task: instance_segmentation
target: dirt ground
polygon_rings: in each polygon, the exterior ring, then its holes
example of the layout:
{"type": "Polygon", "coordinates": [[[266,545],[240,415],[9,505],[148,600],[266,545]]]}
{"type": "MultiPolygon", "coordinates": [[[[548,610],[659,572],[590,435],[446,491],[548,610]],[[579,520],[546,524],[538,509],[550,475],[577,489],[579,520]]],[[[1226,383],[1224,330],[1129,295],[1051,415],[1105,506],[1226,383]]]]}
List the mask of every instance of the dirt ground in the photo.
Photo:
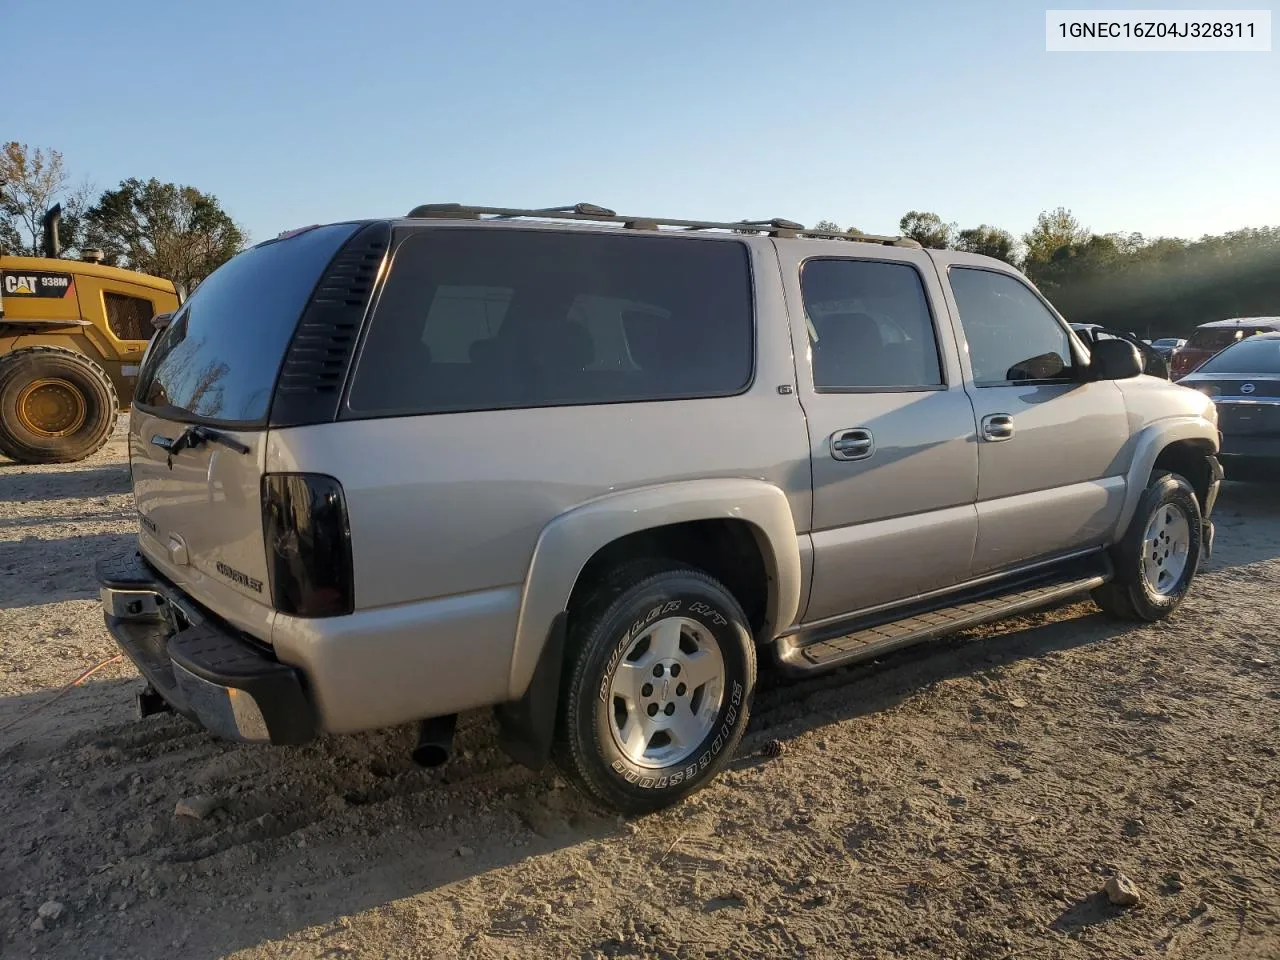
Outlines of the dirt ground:
{"type": "Polygon", "coordinates": [[[325,741],[294,749],[221,744],[175,716],[133,720],[134,669],[115,663],[46,707],[52,693],[115,651],[103,627],[90,572],[95,555],[130,541],[135,527],[120,436],[88,462],[49,469],[0,464],[0,956],[85,957],[903,957],[1280,957],[1280,642],[1275,614],[1280,583],[1280,499],[1275,488],[1227,484],[1219,509],[1218,552],[1176,618],[1144,629],[1113,624],[1081,602],[806,683],[764,678],[749,732],[729,773],[675,810],[625,823],[591,806],[551,772],[535,776],[497,751],[487,714],[463,718],[455,760],[434,772],[411,766],[408,729],[325,741]],[[1140,904],[1114,908],[1098,891],[1115,870],[1138,884],[1140,904]],[[220,808],[203,819],[174,816],[177,803],[205,796],[220,808]],[[776,738],[785,749],[773,758],[762,747],[776,738]]]}

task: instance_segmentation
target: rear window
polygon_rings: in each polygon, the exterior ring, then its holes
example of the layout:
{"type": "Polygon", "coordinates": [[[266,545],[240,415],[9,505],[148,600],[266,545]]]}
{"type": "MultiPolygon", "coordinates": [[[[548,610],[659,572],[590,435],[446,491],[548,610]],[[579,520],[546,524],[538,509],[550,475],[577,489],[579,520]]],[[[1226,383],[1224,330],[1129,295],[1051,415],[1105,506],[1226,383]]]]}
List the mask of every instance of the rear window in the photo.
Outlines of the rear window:
{"type": "Polygon", "coordinates": [[[277,374],[298,320],[323,270],[356,228],[355,224],[339,224],[311,229],[283,240],[269,242],[239,254],[202,281],[170,325],[157,337],[138,389],[139,404],[178,417],[241,425],[259,425],[265,422],[277,374]]]}
{"type": "Polygon", "coordinates": [[[1273,332],[1269,329],[1245,327],[1225,327],[1200,329],[1194,332],[1187,343],[1187,347],[1195,349],[1218,351],[1238,341],[1257,333],[1273,332]]]}
{"type": "Polygon", "coordinates": [[[349,416],[371,416],[732,395],[745,389],[752,377],[753,329],[747,248],[739,242],[507,229],[439,229],[415,232],[400,245],[359,359],[348,400],[349,416]]]}
{"type": "Polygon", "coordinates": [[[1198,368],[1198,373],[1280,374],[1280,340],[1270,339],[1240,342],[1215,355],[1198,368]]]}

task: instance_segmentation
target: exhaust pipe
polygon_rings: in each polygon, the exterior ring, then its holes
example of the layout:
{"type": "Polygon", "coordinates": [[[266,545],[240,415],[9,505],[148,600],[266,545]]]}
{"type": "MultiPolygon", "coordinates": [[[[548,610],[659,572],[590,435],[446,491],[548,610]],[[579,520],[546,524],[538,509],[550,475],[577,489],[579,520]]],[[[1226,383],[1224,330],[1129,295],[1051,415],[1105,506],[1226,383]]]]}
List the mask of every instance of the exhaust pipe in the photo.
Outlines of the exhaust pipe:
{"type": "Polygon", "coordinates": [[[411,755],[414,762],[420,766],[429,768],[440,766],[448,760],[457,722],[457,713],[443,716],[423,719],[419,721],[418,738],[411,755]]]}
{"type": "Polygon", "coordinates": [[[42,252],[44,257],[54,259],[59,258],[61,253],[61,245],[59,231],[62,211],[60,203],[48,209],[42,219],[42,252]]]}

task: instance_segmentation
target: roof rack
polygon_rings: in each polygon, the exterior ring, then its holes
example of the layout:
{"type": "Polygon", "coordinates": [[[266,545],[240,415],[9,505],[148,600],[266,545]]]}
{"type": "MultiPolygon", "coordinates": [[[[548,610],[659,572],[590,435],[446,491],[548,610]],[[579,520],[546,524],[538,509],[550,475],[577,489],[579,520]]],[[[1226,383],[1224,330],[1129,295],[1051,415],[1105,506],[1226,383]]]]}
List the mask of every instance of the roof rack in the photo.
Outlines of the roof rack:
{"type": "Polygon", "coordinates": [[[412,219],[479,219],[506,220],[527,218],[618,223],[628,229],[655,230],[665,227],[687,231],[722,230],[748,234],[764,234],[772,237],[787,238],[801,237],[853,241],[920,249],[920,243],[907,237],[858,234],[842,231],[813,230],[793,221],[781,218],[727,222],[619,215],[614,210],[589,203],[530,209],[475,206],[457,203],[427,203],[414,207],[406,216],[412,219]]]}

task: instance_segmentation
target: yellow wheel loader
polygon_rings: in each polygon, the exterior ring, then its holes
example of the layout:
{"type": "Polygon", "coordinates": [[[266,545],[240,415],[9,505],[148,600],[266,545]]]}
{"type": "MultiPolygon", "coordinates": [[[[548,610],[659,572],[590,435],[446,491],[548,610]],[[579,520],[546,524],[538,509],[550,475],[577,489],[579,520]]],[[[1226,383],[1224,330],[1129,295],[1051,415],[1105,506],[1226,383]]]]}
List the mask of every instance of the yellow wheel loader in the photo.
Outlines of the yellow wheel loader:
{"type": "Polygon", "coordinates": [[[45,219],[44,257],[0,256],[0,454],[25,464],[79,461],[97,451],[111,435],[119,412],[127,409],[132,399],[141,359],[155,328],[153,320],[176,310],[180,301],[172,281],[103,265],[101,251],[86,250],[79,261],[61,258],[57,235],[59,210],[56,206],[45,219]]]}

